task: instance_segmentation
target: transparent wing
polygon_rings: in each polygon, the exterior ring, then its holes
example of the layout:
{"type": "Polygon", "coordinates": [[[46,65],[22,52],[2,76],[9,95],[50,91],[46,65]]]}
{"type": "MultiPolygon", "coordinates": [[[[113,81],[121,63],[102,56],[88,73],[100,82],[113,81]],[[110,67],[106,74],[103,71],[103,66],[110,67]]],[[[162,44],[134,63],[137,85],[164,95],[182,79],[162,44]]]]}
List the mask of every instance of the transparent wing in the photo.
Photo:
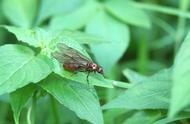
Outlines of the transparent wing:
{"type": "Polygon", "coordinates": [[[58,43],[57,48],[58,46],[59,51],[71,57],[76,58],[81,61],[81,60],[86,61],[92,61],[90,59],[83,55],[81,53],[74,49],[70,47],[69,47],[63,43],[58,43]]]}
{"type": "Polygon", "coordinates": [[[70,47],[69,47],[62,43],[58,43],[57,48],[58,46],[59,51],[57,51],[52,54],[54,58],[58,60],[61,63],[67,64],[66,63],[70,64],[74,63],[72,64],[77,64],[81,66],[85,66],[88,62],[90,62],[92,61],[80,53],[76,50],[70,47]]]}

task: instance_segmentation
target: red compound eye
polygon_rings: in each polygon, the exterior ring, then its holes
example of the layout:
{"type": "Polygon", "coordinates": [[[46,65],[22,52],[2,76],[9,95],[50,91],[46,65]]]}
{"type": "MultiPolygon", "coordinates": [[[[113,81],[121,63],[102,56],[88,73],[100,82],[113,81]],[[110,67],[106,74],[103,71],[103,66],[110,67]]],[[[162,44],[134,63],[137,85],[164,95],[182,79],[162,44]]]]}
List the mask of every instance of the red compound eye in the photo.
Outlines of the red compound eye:
{"type": "Polygon", "coordinates": [[[94,71],[97,67],[97,64],[92,64],[92,68],[94,71]]]}

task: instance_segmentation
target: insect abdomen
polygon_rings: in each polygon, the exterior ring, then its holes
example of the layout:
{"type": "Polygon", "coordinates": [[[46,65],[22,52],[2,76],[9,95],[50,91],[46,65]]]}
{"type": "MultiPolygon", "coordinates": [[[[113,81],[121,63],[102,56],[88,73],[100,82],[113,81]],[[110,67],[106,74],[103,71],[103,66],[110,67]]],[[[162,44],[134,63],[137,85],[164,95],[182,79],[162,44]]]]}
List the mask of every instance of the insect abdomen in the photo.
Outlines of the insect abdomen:
{"type": "Polygon", "coordinates": [[[75,64],[64,64],[63,66],[65,70],[71,71],[75,71],[78,70],[79,66],[75,64]]]}

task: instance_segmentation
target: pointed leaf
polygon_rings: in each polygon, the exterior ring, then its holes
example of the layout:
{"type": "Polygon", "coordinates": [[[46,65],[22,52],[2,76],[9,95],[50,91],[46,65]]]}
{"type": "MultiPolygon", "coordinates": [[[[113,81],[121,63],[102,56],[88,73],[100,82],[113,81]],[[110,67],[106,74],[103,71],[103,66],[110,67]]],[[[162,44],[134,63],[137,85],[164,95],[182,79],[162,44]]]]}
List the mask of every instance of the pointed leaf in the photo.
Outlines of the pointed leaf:
{"type": "Polygon", "coordinates": [[[172,117],[185,107],[189,105],[190,105],[190,100],[189,102],[190,97],[190,93],[189,95],[190,89],[190,66],[189,68],[190,62],[190,34],[188,34],[185,40],[181,46],[178,53],[177,54],[175,58],[174,65],[173,75],[173,79],[174,85],[172,89],[172,96],[171,103],[170,107],[169,116],[172,117]]]}
{"type": "Polygon", "coordinates": [[[38,55],[40,56],[35,56],[33,51],[27,47],[26,47],[19,45],[5,45],[0,47],[0,94],[8,93],[13,91],[28,84],[32,82],[34,83],[38,82],[44,78],[51,72],[52,68],[51,61],[47,58],[44,56],[38,55]]]}
{"type": "Polygon", "coordinates": [[[128,112],[128,110],[124,109],[113,109],[109,110],[105,112],[104,113],[104,118],[105,124],[115,124],[115,120],[118,116],[119,117],[124,114],[128,112]]]}
{"type": "Polygon", "coordinates": [[[37,24],[40,24],[41,23],[48,18],[52,16],[65,13],[65,14],[74,10],[80,6],[84,4],[82,3],[86,0],[55,0],[57,1],[53,0],[41,0],[40,3],[41,3],[39,7],[39,14],[37,18],[37,24]]]}
{"type": "Polygon", "coordinates": [[[161,117],[161,112],[155,111],[138,111],[136,112],[131,116],[124,121],[123,124],[153,124],[153,122],[154,122],[159,118],[161,117]]]}
{"type": "Polygon", "coordinates": [[[4,0],[3,3],[3,10],[5,14],[6,17],[8,18],[10,22],[17,26],[24,27],[30,27],[32,26],[36,15],[37,5],[37,0],[4,0]]]}
{"type": "Polygon", "coordinates": [[[91,45],[91,49],[94,54],[97,61],[105,70],[107,72],[109,72],[115,63],[120,59],[127,48],[129,43],[129,31],[126,25],[123,24],[117,21],[102,11],[99,11],[92,20],[87,26],[86,28],[86,32],[100,36],[107,40],[105,43],[103,43],[95,45],[91,45]]]}
{"type": "Polygon", "coordinates": [[[101,43],[106,41],[106,39],[103,39],[105,38],[99,36],[86,33],[77,31],[65,30],[62,32],[62,35],[66,36],[64,37],[69,37],[81,44],[96,44],[101,43]]]}
{"type": "Polygon", "coordinates": [[[72,12],[67,14],[54,16],[51,21],[50,26],[50,28],[54,30],[57,29],[70,29],[74,30],[79,29],[85,26],[87,23],[92,17],[95,13],[97,9],[97,3],[93,1],[89,0],[91,1],[87,1],[84,5],[72,12]]]}
{"type": "Polygon", "coordinates": [[[10,32],[14,34],[19,41],[25,42],[32,46],[37,47],[45,47],[45,45],[47,45],[52,39],[52,34],[50,32],[46,31],[45,30],[40,28],[32,29],[21,28],[12,26],[2,26],[5,28],[10,32]]]}
{"type": "Polygon", "coordinates": [[[106,7],[111,14],[112,14],[123,21],[130,24],[142,27],[149,28],[150,28],[151,24],[150,20],[147,14],[142,10],[138,8],[133,5],[132,5],[131,1],[123,0],[117,0],[119,1],[113,0],[109,0],[111,1],[106,2],[106,7]]]}
{"type": "Polygon", "coordinates": [[[164,70],[160,72],[159,72],[152,76],[146,79],[141,81],[142,82],[137,83],[130,88],[124,93],[110,102],[103,106],[104,109],[117,108],[139,109],[167,109],[169,105],[169,101],[171,86],[171,70],[164,70]]]}
{"type": "Polygon", "coordinates": [[[127,79],[128,77],[128,80],[132,83],[137,83],[142,81],[143,80],[147,79],[147,77],[140,74],[134,71],[129,69],[125,69],[123,72],[124,75],[127,79]]]}
{"type": "Polygon", "coordinates": [[[35,89],[35,85],[28,85],[15,91],[10,94],[11,106],[13,111],[15,123],[18,124],[19,124],[19,120],[20,114],[24,106],[25,106],[29,99],[32,95],[35,89]]]}
{"type": "Polygon", "coordinates": [[[102,113],[98,99],[95,98],[94,94],[90,88],[78,83],[74,83],[59,76],[54,74],[52,74],[45,80],[40,85],[41,87],[51,94],[62,104],[76,113],[79,118],[87,120],[90,122],[94,124],[103,124],[103,120],[102,113]]]}
{"type": "Polygon", "coordinates": [[[185,119],[190,118],[190,113],[182,113],[173,118],[164,118],[155,122],[154,124],[168,124],[172,122],[176,122],[176,121],[185,119]]]}
{"type": "Polygon", "coordinates": [[[100,43],[105,41],[106,40],[101,37],[81,32],[68,30],[47,31],[41,28],[28,29],[24,28],[20,28],[12,26],[4,26],[0,26],[6,29],[10,32],[14,34],[19,41],[25,42],[32,46],[42,48],[42,50],[46,49],[50,49],[55,47],[58,42],[72,42],[69,44],[91,44],[100,43]]]}
{"type": "MultiPolygon", "coordinates": [[[[61,66],[55,63],[55,67],[56,67],[54,71],[57,74],[67,79],[69,79],[73,81],[79,82],[85,84],[87,84],[88,83],[87,80],[87,73],[81,72],[80,72],[76,74],[75,74],[71,72],[69,72],[60,67],[61,66]]],[[[102,76],[103,75],[95,74],[96,75],[91,74],[89,77],[89,83],[91,85],[100,86],[102,87],[113,88],[113,81],[104,79],[102,76]]]]}
{"type": "MultiPolygon", "coordinates": [[[[73,72],[69,72],[65,70],[64,71],[63,64],[64,63],[58,63],[57,59],[55,62],[54,60],[54,72],[63,77],[74,81],[87,84],[87,73],[83,72],[75,74],[73,72]]],[[[68,38],[68,39],[65,37],[60,36],[60,37],[53,41],[56,42],[63,41],[64,44],[76,50],[80,53],[89,58],[90,59],[89,55],[87,53],[84,48],[82,48],[80,44],[74,40],[68,38]]],[[[98,86],[113,88],[112,83],[111,81],[108,81],[103,78],[102,75],[96,74],[90,74],[89,79],[90,84],[98,86]]]]}

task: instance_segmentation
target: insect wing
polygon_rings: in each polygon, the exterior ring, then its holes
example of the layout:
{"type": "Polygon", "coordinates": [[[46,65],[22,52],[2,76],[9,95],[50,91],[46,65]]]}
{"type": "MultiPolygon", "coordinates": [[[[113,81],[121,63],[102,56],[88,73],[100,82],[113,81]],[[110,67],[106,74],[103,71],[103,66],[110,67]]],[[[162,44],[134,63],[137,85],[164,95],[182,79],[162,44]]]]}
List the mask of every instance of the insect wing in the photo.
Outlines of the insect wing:
{"type": "Polygon", "coordinates": [[[77,65],[81,67],[85,68],[85,67],[89,61],[90,62],[92,61],[80,53],[76,50],[70,47],[69,47],[62,43],[59,43],[58,46],[59,51],[57,51],[53,53],[53,57],[57,59],[60,63],[67,64],[72,64],[77,65]]]}
{"type": "Polygon", "coordinates": [[[67,56],[66,56],[62,53],[57,51],[53,53],[52,52],[52,56],[61,63],[74,62],[74,61],[71,57],[67,56]]]}
{"type": "Polygon", "coordinates": [[[58,44],[58,48],[60,52],[64,57],[72,59],[72,61],[78,62],[79,63],[83,65],[85,65],[89,62],[92,62],[90,59],[83,55],[81,53],[74,49],[65,45],[66,44],[60,43],[58,44]]]}
{"type": "Polygon", "coordinates": [[[66,53],[66,54],[71,56],[74,55],[77,57],[81,57],[79,58],[83,59],[87,61],[92,61],[90,59],[83,55],[81,53],[74,49],[70,47],[69,47],[66,45],[62,43],[58,43],[57,48],[58,46],[58,49],[64,53],[66,53]]]}

